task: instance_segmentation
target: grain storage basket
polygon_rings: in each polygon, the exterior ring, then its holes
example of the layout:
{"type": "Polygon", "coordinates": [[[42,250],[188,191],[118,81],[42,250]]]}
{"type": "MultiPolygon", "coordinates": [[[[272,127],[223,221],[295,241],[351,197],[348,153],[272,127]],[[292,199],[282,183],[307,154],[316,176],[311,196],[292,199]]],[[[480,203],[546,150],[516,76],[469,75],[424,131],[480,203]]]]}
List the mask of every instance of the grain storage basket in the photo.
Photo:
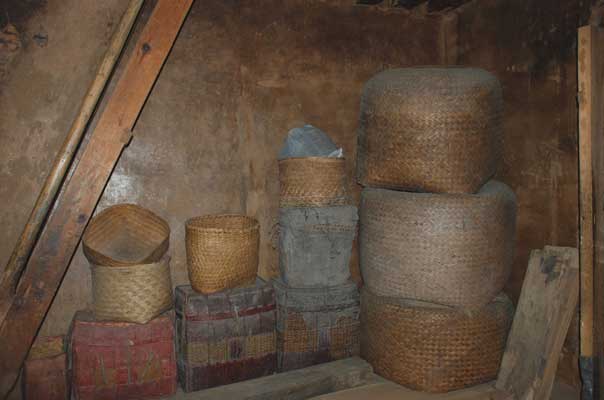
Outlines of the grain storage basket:
{"type": "Polygon", "coordinates": [[[302,207],[343,205],[349,203],[345,158],[319,157],[304,157],[302,158],[287,158],[278,161],[279,169],[280,197],[280,207],[302,207]]]}
{"type": "Polygon", "coordinates": [[[501,157],[502,147],[502,95],[498,80],[492,74],[480,69],[456,67],[438,68],[425,67],[387,70],[376,75],[367,82],[362,93],[359,128],[357,173],[360,183],[367,186],[415,191],[469,193],[477,191],[494,173],[501,157]]]}
{"type": "Polygon", "coordinates": [[[334,286],[345,284],[350,278],[350,261],[353,241],[355,236],[358,217],[357,208],[353,206],[335,206],[332,207],[281,208],[279,221],[280,229],[280,247],[279,262],[282,280],[287,285],[294,287],[317,287],[334,286]]]}
{"type": "Polygon", "coordinates": [[[359,299],[359,293],[356,284],[349,282],[343,285],[325,288],[292,288],[283,284],[281,280],[277,279],[272,282],[275,289],[277,309],[277,342],[278,370],[282,372],[358,355],[360,342],[359,299]]]}
{"type": "Polygon", "coordinates": [[[479,309],[472,311],[398,299],[379,297],[363,289],[362,304],[362,338],[361,349],[362,355],[373,367],[375,372],[385,378],[412,389],[431,392],[447,392],[490,381],[496,378],[514,313],[512,303],[504,294],[500,295],[487,305],[479,309]]]}
{"type": "Polygon", "coordinates": [[[104,320],[145,323],[169,309],[173,306],[171,277],[169,264],[170,258],[166,256],[156,263],[135,265],[120,267],[110,267],[91,264],[95,319],[104,320]]]}
{"type": "Polygon", "coordinates": [[[199,292],[206,294],[254,283],[258,268],[259,224],[256,219],[242,215],[209,215],[189,219],[186,224],[186,248],[188,271],[192,287],[199,292]]]}
{"type": "Polygon", "coordinates": [[[509,187],[497,181],[490,181],[476,194],[439,194],[400,192],[383,189],[364,188],[361,196],[360,231],[360,265],[365,284],[374,293],[378,295],[406,298],[453,306],[479,307],[487,303],[502,290],[508,278],[513,260],[516,210],[515,196],[509,187]]]}
{"type": "Polygon", "coordinates": [[[150,211],[134,204],[119,204],[107,208],[92,219],[82,239],[84,253],[89,261],[94,264],[109,266],[124,266],[149,263],[159,261],[168,249],[169,245],[170,228],[164,220],[150,211]]]}

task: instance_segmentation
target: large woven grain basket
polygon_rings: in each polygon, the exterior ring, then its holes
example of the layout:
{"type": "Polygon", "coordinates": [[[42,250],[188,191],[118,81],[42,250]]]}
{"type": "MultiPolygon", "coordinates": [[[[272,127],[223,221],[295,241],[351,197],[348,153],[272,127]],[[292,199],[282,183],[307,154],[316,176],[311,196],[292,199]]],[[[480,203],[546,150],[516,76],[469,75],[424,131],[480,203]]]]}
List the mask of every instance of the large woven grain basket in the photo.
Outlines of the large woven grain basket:
{"type": "Polygon", "coordinates": [[[501,294],[486,306],[470,312],[459,309],[377,296],[364,289],[361,300],[361,354],[373,367],[376,373],[401,385],[417,390],[432,392],[447,392],[493,380],[497,375],[514,312],[513,305],[505,295],[501,294]]]}
{"type": "Polygon", "coordinates": [[[376,75],[367,82],[362,93],[358,139],[358,150],[357,173],[360,183],[367,186],[427,192],[474,193],[494,174],[501,158],[503,131],[502,123],[503,105],[500,83],[492,74],[480,69],[456,67],[434,68],[426,67],[387,70],[376,75]]]}
{"type": "Polygon", "coordinates": [[[119,204],[107,208],[92,219],[83,236],[83,251],[89,261],[94,264],[109,266],[123,266],[152,263],[161,259],[169,247],[170,228],[166,221],[150,211],[135,204],[119,204]]]}
{"type": "Polygon", "coordinates": [[[373,292],[379,295],[405,298],[452,306],[479,307],[487,303],[502,290],[509,276],[513,260],[516,212],[516,199],[511,189],[502,183],[493,180],[484,185],[477,194],[438,194],[403,192],[381,189],[365,188],[361,194],[359,247],[360,253],[360,266],[365,284],[373,292]]]}
{"type": "Polygon", "coordinates": [[[209,215],[189,219],[186,224],[186,248],[188,272],[191,285],[196,291],[206,294],[251,284],[255,281],[258,269],[259,224],[256,219],[242,215],[209,215]]]}
{"type": "Polygon", "coordinates": [[[146,323],[155,317],[172,308],[173,303],[171,278],[169,264],[170,256],[164,256],[161,260],[155,263],[143,264],[120,267],[110,267],[91,264],[95,319],[100,320],[141,323],[146,323]]]}
{"type": "Polygon", "coordinates": [[[291,158],[279,160],[280,207],[330,206],[348,204],[350,199],[347,180],[345,158],[317,157],[305,157],[303,158],[291,158]]]}

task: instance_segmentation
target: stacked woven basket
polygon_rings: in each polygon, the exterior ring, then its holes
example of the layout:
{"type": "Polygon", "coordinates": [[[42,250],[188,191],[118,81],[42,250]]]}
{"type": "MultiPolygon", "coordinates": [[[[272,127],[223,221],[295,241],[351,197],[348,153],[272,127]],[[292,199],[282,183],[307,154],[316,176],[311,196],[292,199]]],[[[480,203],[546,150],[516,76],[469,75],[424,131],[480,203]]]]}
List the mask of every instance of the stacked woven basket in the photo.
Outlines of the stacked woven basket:
{"type": "Polygon", "coordinates": [[[445,392],[488,381],[496,377],[513,314],[512,303],[501,292],[508,278],[513,259],[516,207],[515,194],[504,184],[491,179],[500,160],[502,141],[502,97],[498,80],[483,70],[467,68],[411,68],[385,71],[372,78],[365,86],[361,103],[358,155],[358,179],[364,187],[361,197],[360,224],[360,264],[365,284],[362,297],[362,353],[378,374],[413,389],[434,392],[445,392]]]}
{"type": "MultiPolygon", "coordinates": [[[[279,242],[280,256],[279,260],[280,276],[274,281],[277,309],[277,343],[278,369],[282,372],[359,354],[360,345],[359,298],[358,288],[350,279],[349,262],[358,219],[356,207],[350,205],[344,158],[330,157],[299,157],[279,159],[280,197],[280,212],[279,216],[280,238],[279,242]]],[[[305,129],[317,129],[306,125],[305,129]]]]}

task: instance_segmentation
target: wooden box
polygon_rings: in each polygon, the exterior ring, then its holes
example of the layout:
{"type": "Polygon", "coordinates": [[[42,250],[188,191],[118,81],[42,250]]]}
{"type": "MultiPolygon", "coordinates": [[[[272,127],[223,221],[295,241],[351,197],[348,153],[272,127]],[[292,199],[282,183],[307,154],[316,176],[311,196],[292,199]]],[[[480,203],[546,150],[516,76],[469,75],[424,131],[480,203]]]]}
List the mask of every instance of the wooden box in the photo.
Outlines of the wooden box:
{"type": "Polygon", "coordinates": [[[46,399],[49,400],[65,400],[69,399],[69,380],[66,354],[64,348],[64,336],[56,336],[38,339],[32,348],[24,365],[22,382],[23,392],[23,399],[28,400],[46,399]]]}
{"type": "Polygon", "coordinates": [[[71,352],[73,394],[76,399],[109,399],[113,400],[124,399],[143,399],[172,395],[176,390],[176,367],[173,319],[170,314],[165,314],[145,324],[119,322],[95,321],[90,312],[78,312],[74,318],[70,340],[71,352]]]}
{"type": "Polygon", "coordinates": [[[176,287],[176,319],[178,371],[179,380],[184,390],[188,392],[264,376],[276,371],[275,321],[275,304],[273,287],[259,279],[254,285],[206,295],[196,292],[189,286],[176,287]]]}

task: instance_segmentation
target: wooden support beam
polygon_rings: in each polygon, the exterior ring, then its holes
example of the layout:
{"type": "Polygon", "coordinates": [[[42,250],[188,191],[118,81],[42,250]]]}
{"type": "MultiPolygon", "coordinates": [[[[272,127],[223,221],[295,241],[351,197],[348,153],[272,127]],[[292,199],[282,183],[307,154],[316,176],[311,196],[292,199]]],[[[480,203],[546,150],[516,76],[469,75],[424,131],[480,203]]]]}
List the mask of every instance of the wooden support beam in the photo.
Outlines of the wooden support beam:
{"type": "Polygon", "coordinates": [[[128,143],[135,122],[170,50],[189,10],[193,0],[158,0],[151,16],[143,30],[108,102],[70,178],[64,185],[30,258],[5,318],[0,327],[0,398],[4,398],[17,380],[21,366],[39,329],[64,276],[84,229],[90,218],[124,146],[128,143]]]}

